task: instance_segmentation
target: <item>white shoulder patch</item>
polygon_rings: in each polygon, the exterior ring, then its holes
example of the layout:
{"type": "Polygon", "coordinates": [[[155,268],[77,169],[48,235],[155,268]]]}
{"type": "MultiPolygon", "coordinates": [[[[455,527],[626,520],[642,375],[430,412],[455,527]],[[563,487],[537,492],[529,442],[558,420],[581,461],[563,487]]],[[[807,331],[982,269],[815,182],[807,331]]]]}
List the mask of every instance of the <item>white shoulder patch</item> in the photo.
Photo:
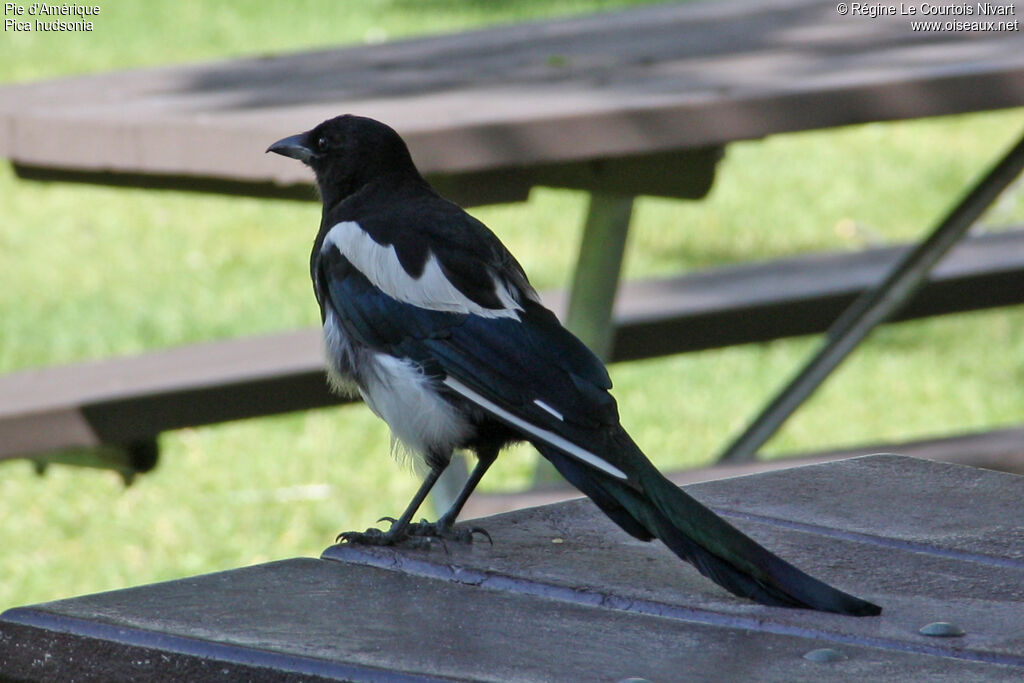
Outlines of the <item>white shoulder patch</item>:
{"type": "Polygon", "coordinates": [[[411,277],[402,266],[393,245],[384,246],[376,242],[355,221],[345,221],[334,225],[325,236],[323,249],[332,244],[376,287],[397,300],[431,310],[465,314],[471,314],[492,318],[505,317],[518,318],[518,312],[523,309],[515,300],[509,288],[495,277],[495,292],[504,307],[499,309],[490,309],[482,306],[465,296],[445,276],[435,255],[430,253],[423,272],[418,278],[411,277]]]}
{"type": "Polygon", "coordinates": [[[530,423],[509,412],[452,377],[448,376],[443,383],[462,396],[499,418],[533,436],[557,448],[570,456],[623,481],[628,481],[627,474],[593,453],[582,448],[553,432],[530,423]]]}

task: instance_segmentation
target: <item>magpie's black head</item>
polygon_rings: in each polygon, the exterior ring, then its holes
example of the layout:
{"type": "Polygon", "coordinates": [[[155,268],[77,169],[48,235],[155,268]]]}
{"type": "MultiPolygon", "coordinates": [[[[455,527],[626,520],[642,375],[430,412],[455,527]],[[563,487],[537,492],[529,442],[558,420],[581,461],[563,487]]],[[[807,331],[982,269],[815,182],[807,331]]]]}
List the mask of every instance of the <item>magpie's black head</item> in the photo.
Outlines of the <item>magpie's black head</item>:
{"type": "Polygon", "coordinates": [[[399,135],[390,127],[373,119],[351,115],[344,115],[325,121],[309,131],[288,137],[273,143],[266,151],[297,159],[314,169],[324,207],[329,208],[373,181],[386,178],[403,179],[420,179],[407,147],[399,135]]]}

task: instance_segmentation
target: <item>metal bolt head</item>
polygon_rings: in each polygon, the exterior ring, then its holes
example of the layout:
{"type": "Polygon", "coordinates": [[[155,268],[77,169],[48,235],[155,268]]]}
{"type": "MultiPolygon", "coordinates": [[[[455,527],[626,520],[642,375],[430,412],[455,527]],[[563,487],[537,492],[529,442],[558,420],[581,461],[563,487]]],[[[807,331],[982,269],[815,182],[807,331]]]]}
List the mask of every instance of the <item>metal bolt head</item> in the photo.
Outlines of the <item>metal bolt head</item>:
{"type": "Polygon", "coordinates": [[[848,658],[841,652],[832,648],[821,648],[810,651],[803,655],[803,658],[813,662],[825,663],[841,661],[848,658]]]}
{"type": "Polygon", "coordinates": [[[934,637],[959,637],[965,635],[965,631],[958,625],[952,622],[940,621],[927,624],[919,629],[919,634],[934,637]]]}

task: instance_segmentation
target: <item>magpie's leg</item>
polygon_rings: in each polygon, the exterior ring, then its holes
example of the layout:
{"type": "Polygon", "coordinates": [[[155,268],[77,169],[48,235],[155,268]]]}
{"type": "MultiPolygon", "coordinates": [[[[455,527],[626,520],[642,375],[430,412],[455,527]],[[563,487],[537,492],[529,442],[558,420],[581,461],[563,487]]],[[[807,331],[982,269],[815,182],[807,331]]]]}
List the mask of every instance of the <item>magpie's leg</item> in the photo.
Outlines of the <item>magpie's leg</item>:
{"type": "Polygon", "coordinates": [[[466,482],[447,511],[434,523],[423,522],[410,525],[409,535],[439,538],[471,543],[475,534],[480,533],[490,541],[490,536],[484,529],[477,527],[455,530],[453,526],[464,505],[498,455],[498,447],[486,451],[477,453],[478,461],[466,482]]]}
{"type": "Polygon", "coordinates": [[[478,454],[478,462],[471,473],[465,484],[450,507],[437,521],[437,527],[446,530],[451,528],[465,504],[489,468],[495,460],[497,455],[497,448],[492,453],[478,454]]]}
{"type": "Polygon", "coordinates": [[[394,520],[389,530],[385,532],[375,528],[368,529],[364,532],[343,532],[338,535],[335,542],[370,545],[391,545],[408,537],[410,522],[418,510],[443,471],[445,466],[434,466],[430,470],[425,479],[404,512],[398,520],[394,520]]]}

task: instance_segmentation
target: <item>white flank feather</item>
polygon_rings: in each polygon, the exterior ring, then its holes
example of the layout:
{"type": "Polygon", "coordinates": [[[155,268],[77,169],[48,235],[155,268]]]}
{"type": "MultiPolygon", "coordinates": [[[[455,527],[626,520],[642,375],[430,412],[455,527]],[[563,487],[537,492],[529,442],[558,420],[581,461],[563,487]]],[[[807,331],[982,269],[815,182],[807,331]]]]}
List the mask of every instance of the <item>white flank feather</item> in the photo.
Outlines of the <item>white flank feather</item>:
{"type": "Polygon", "coordinates": [[[430,385],[431,381],[414,362],[397,358],[383,353],[375,353],[370,356],[368,366],[363,366],[364,386],[360,390],[363,399],[375,414],[384,420],[400,443],[415,455],[426,456],[431,450],[448,454],[469,436],[471,427],[468,421],[430,385]]]}

